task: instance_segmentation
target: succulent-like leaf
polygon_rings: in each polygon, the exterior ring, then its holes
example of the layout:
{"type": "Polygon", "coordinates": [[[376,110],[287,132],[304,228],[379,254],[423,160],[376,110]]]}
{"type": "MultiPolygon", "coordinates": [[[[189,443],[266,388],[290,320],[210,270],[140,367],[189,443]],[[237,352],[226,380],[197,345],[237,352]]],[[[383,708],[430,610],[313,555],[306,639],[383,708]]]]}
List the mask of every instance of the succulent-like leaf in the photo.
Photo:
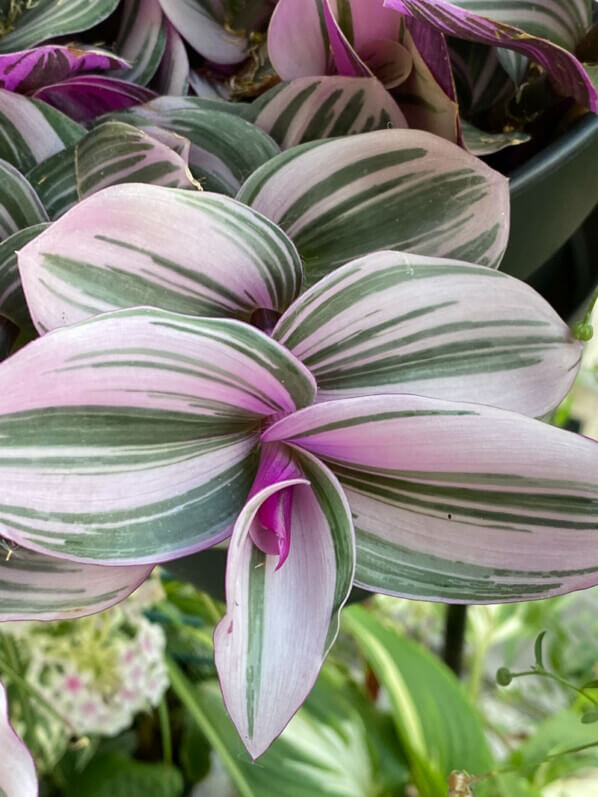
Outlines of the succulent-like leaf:
{"type": "Polygon", "coordinates": [[[308,695],[316,679],[324,659],[338,633],[340,611],[350,592],[354,566],[354,537],[350,511],[338,482],[326,467],[309,455],[301,454],[298,459],[308,481],[295,479],[275,484],[262,490],[249,500],[239,517],[229,546],[227,572],[227,613],[214,632],[215,659],[226,706],[246,747],[254,759],[262,754],[283,729],[308,695]],[[261,504],[279,490],[293,487],[290,552],[283,566],[277,570],[278,557],[261,552],[251,541],[251,529],[261,504]]]}
{"type": "Polygon", "coordinates": [[[156,96],[155,92],[143,86],[116,78],[99,75],[82,75],[70,78],[61,82],[45,86],[35,91],[35,97],[42,100],[78,122],[88,122],[101,115],[149,101],[156,96]]]}
{"type": "Polygon", "coordinates": [[[0,157],[12,164],[21,172],[26,173],[35,166],[76,141],[84,135],[86,130],[59,111],[38,100],[28,98],[15,93],[0,89],[0,157]]]}
{"type": "Polygon", "coordinates": [[[15,20],[13,29],[4,35],[0,41],[0,53],[8,53],[24,49],[47,40],[87,30],[100,22],[115,10],[119,0],[70,0],[66,2],[56,2],[56,0],[38,0],[38,2],[27,3],[20,16],[15,20]]]}
{"type": "Polygon", "coordinates": [[[142,183],[185,189],[194,189],[198,187],[193,181],[186,161],[178,154],[168,147],[137,128],[118,121],[109,121],[97,126],[75,146],[75,157],[78,195],[82,199],[108,186],[127,182],[142,183]]]}
{"type": "Polygon", "coordinates": [[[569,391],[581,361],[582,345],[572,337],[569,329],[543,298],[524,283],[498,271],[461,262],[393,252],[378,252],[366,256],[334,271],[297,299],[281,318],[272,334],[308,367],[318,382],[318,400],[387,393],[418,393],[451,400],[487,403],[538,417],[554,409],[569,391]]]}
{"type": "Polygon", "coordinates": [[[2,684],[0,684],[0,746],[2,750],[2,755],[0,759],[0,793],[6,797],[38,797],[38,787],[35,766],[31,755],[22,741],[15,733],[9,721],[6,692],[2,684]]]}
{"type": "Polygon", "coordinates": [[[166,42],[166,32],[163,15],[158,0],[125,0],[122,4],[122,15],[120,27],[115,47],[119,54],[131,64],[130,68],[126,69],[119,75],[122,79],[145,86],[153,77],[159,66],[165,50],[166,42]]]}
{"type": "Polygon", "coordinates": [[[46,620],[73,619],[102,611],[123,600],[150,575],[152,567],[145,565],[122,567],[99,566],[66,561],[27,550],[5,542],[0,545],[0,622],[19,620],[46,620]]]}
{"type": "MultiPolygon", "coordinates": [[[[399,12],[416,18],[435,27],[447,35],[495,46],[510,49],[529,57],[540,64],[545,69],[561,92],[566,96],[572,97],[591,110],[596,111],[598,106],[598,94],[581,64],[571,53],[548,40],[527,33],[520,28],[474,13],[469,7],[477,6],[489,10],[488,2],[475,2],[451,3],[444,0],[385,0],[385,5],[399,12]]],[[[506,14],[514,7],[525,8],[524,16],[529,19],[529,11],[533,9],[538,19],[545,16],[549,18],[563,21],[567,16],[562,14],[563,3],[553,0],[540,4],[520,0],[515,3],[509,3],[506,14]]],[[[579,17],[580,4],[587,5],[587,0],[576,0],[566,4],[574,15],[571,19],[579,17]]],[[[490,3],[491,11],[495,10],[501,3],[490,3]]],[[[564,29],[570,28],[570,20],[564,23],[564,29]]]]}
{"type": "Polygon", "coordinates": [[[426,255],[456,258],[494,267],[500,262],[508,237],[508,187],[506,179],[463,150],[436,136],[417,130],[383,130],[329,141],[306,143],[283,152],[258,169],[241,187],[237,198],[258,210],[281,226],[294,241],[305,263],[306,275],[310,284],[339,266],[360,255],[382,248],[404,250],[426,255]]]}
{"type": "Polygon", "coordinates": [[[217,64],[236,64],[247,58],[247,40],[243,32],[231,32],[225,28],[223,5],[221,0],[159,0],[164,13],[183,38],[203,57],[217,64]]]}
{"type": "Polygon", "coordinates": [[[0,54],[0,88],[21,93],[29,93],[44,85],[61,81],[81,72],[114,70],[126,66],[126,62],[109,52],[97,49],[83,49],[70,45],[61,45],[51,44],[17,52],[0,54]]]}
{"type": "Polygon", "coordinates": [[[163,561],[202,549],[226,537],[244,503],[255,472],[254,450],[262,417],[289,412],[314,400],[315,384],[309,372],[290,353],[255,328],[230,320],[198,319],[149,308],[138,308],[105,315],[43,336],[9,358],[0,369],[0,531],[4,537],[33,550],[67,559],[100,564],[139,564],[163,561]]]}
{"type": "Polygon", "coordinates": [[[598,443],[518,414],[477,404],[467,404],[407,395],[366,397],[321,403],[279,421],[262,434],[263,442],[286,441],[309,450],[329,465],[343,486],[353,514],[357,541],[356,584],[368,589],[413,598],[463,603],[491,603],[539,599],[598,584],[598,558],[596,542],[598,523],[598,488],[594,477],[598,470],[598,443]]]}
{"type": "Polygon", "coordinates": [[[156,89],[163,95],[186,95],[188,91],[189,79],[189,61],[183,40],[170,22],[164,18],[164,26],[166,34],[164,53],[155,78],[156,89]]]}
{"type": "Polygon", "coordinates": [[[4,240],[15,232],[21,229],[49,220],[41,201],[27,179],[10,163],[0,160],[0,241],[4,240]]]}
{"type": "Polygon", "coordinates": [[[282,312],[292,301],[301,288],[301,261],[292,243],[282,231],[258,213],[227,197],[139,184],[128,184],[105,189],[82,202],[51,226],[43,238],[22,249],[19,254],[21,275],[34,321],[42,332],[109,310],[147,303],[170,310],[202,316],[234,317],[248,320],[253,312],[261,309],[282,312]]]}
{"type": "Polygon", "coordinates": [[[0,244],[0,316],[6,317],[16,324],[25,340],[38,336],[31,319],[21,284],[17,262],[17,254],[18,250],[47,228],[48,224],[43,223],[23,229],[15,233],[0,244]]]}
{"type": "Polygon", "coordinates": [[[331,77],[305,77],[277,85],[248,106],[245,117],[267,133],[284,149],[312,140],[342,136],[382,129],[408,127],[405,118],[394,99],[376,78],[331,77]]]}

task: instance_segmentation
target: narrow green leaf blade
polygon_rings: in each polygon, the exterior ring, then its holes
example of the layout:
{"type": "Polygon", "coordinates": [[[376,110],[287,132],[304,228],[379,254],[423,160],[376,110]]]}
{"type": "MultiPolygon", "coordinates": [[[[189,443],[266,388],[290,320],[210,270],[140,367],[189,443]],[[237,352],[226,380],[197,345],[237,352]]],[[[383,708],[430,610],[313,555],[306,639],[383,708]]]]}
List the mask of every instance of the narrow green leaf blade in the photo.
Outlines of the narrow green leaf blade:
{"type": "Polygon", "coordinates": [[[13,166],[8,162],[0,160],[0,241],[4,240],[16,232],[27,227],[48,221],[48,216],[39,197],[27,179],[13,166]]]}

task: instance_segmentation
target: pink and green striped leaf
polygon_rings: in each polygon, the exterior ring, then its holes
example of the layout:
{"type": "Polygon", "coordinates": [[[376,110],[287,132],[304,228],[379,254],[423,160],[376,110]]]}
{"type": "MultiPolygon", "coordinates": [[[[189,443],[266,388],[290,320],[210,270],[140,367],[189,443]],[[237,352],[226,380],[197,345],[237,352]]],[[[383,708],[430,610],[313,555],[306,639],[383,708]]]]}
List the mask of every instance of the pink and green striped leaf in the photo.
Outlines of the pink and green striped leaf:
{"type": "Polygon", "coordinates": [[[278,0],[270,21],[267,37],[268,55],[274,69],[283,80],[292,80],[302,77],[330,74],[329,40],[321,0],[310,0],[309,4],[302,0],[278,0]]]}
{"type": "Polygon", "coordinates": [[[118,76],[123,79],[143,86],[147,85],[157,71],[164,53],[166,44],[166,32],[163,15],[158,0],[125,0],[122,4],[122,14],[120,27],[115,46],[118,53],[132,65],[118,76]]]}
{"type": "Polygon", "coordinates": [[[411,395],[354,398],[318,404],[277,422],[261,435],[264,442],[285,441],[306,449],[325,461],[339,479],[351,507],[357,538],[356,583],[368,589],[412,598],[462,603],[492,603],[538,599],[598,585],[598,489],[595,478],[598,468],[598,443],[522,415],[482,405],[451,402],[411,395]]]}
{"type": "Polygon", "coordinates": [[[0,160],[0,241],[4,240],[19,230],[49,220],[41,200],[27,179],[10,163],[0,160]]]}
{"type": "Polygon", "coordinates": [[[225,14],[222,0],[160,0],[160,4],[165,15],[180,34],[201,56],[217,64],[229,65],[239,63],[247,57],[248,41],[243,32],[230,32],[225,26],[225,14]]]}
{"type": "MultiPolygon", "coordinates": [[[[150,184],[183,189],[195,189],[199,186],[194,182],[185,159],[163,143],[152,138],[143,131],[122,122],[108,121],[96,127],[75,145],[75,161],[78,195],[82,199],[108,186],[129,182],[150,184]]],[[[186,142],[187,157],[190,143],[186,142]]]]}
{"type": "Polygon", "coordinates": [[[553,410],[569,391],[581,361],[582,345],[571,337],[570,330],[545,300],[528,285],[497,271],[467,263],[394,252],[377,252],[352,262],[333,272],[299,297],[280,319],[272,335],[308,367],[317,380],[319,401],[377,394],[416,393],[457,401],[476,401],[539,416],[553,410]]]}
{"type": "Polygon", "coordinates": [[[367,132],[371,130],[407,127],[406,120],[394,99],[376,78],[356,78],[336,76],[323,77],[305,77],[277,85],[248,106],[245,117],[267,133],[284,149],[309,141],[367,132]]]}
{"type": "Polygon", "coordinates": [[[291,412],[314,401],[315,385],[312,375],[290,353],[259,330],[236,321],[192,318],[151,308],[137,308],[104,315],[45,335],[9,358],[0,370],[0,529],[3,536],[30,549],[65,559],[96,564],[143,564],[169,560],[203,549],[227,537],[244,503],[255,473],[255,449],[262,417],[291,412]]]}
{"type": "Polygon", "coordinates": [[[469,118],[475,114],[489,109],[498,103],[506,101],[515,91],[514,83],[502,67],[498,58],[498,52],[508,52],[487,45],[456,39],[452,39],[450,48],[453,73],[458,92],[461,113],[469,118]]]}
{"type": "Polygon", "coordinates": [[[302,265],[294,246],[284,233],[263,216],[233,200],[219,195],[137,184],[110,187],[84,200],[51,226],[44,236],[19,252],[19,267],[32,317],[41,332],[56,328],[117,308],[146,304],[200,316],[234,317],[247,321],[256,310],[284,311],[301,290],[302,265]]]}
{"type": "Polygon", "coordinates": [[[25,49],[44,41],[87,30],[105,19],[116,9],[119,0],[68,0],[68,2],[56,2],[56,0],[40,0],[30,3],[19,3],[16,17],[11,20],[12,29],[0,39],[0,53],[9,53],[25,49]]]}
{"type": "Polygon", "coordinates": [[[38,797],[38,785],[34,761],[26,746],[13,729],[9,721],[7,695],[4,687],[0,682],[0,746],[2,753],[0,760],[0,794],[4,797],[38,797]]]}
{"type": "Polygon", "coordinates": [[[17,252],[30,241],[48,227],[48,224],[44,223],[28,227],[15,233],[0,244],[0,316],[7,318],[19,328],[21,342],[37,337],[37,332],[31,319],[22,287],[17,265],[17,252]]]}
{"type": "Polygon", "coordinates": [[[377,249],[398,249],[424,255],[454,258],[497,267],[506,246],[509,223],[509,200],[507,180],[474,157],[439,137],[417,130],[382,130],[333,140],[310,142],[287,150],[260,167],[241,187],[237,198],[270,218],[285,230],[295,243],[304,261],[307,279],[310,284],[349,260],[377,249]]]}
{"type": "Polygon", "coordinates": [[[260,756],[281,732],[309,694],[327,654],[338,633],[340,611],[351,589],[354,567],[354,537],[350,510],[337,480],[321,462],[305,453],[297,453],[297,460],[308,481],[295,478],[266,487],[249,500],[238,518],[229,547],[226,582],[227,594],[227,613],[216,629],[214,637],[215,660],[226,707],[243,742],[253,758],[260,756]],[[269,497],[284,489],[293,489],[290,551],[284,565],[278,569],[278,556],[264,553],[252,543],[252,533],[260,507],[269,497]]]}
{"type": "MultiPolygon", "coordinates": [[[[444,0],[385,0],[385,6],[431,25],[447,35],[493,46],[507,48],[530,58],[540,64],[548,73],[562,94],[573,98],[582,105],[596,112],[598,105],[598,94],[582,65],[569,51],[547,39],[526,32],[520,27],[475,13],[476,9],[487,11],[490,6],[487,2],[471,0],[461,3],[451,3],[444,0]]],[[[563,3],[554,0],[541,4],[520,0],[516,4],[509,3],[505,13],[510,15],[512,7],[521,9],[521,14],[516,14],[518,23],[524,22],[529,29],[545,28],[546,21],[550,20],[554,35],[572,40],[583,27],[587,0],[576,0],[567,4],[572,15],[563,12],[563,3]]],[[[500,4],[495,3],[490,4],[493,13],[500,4]]]]}
{"type": "Polygon", "coordinates": [[[26,173],[38,164],[77,141],[85,134],[85,129],[57,110],[38,100],[28,98],[15,93],[0,89],[0,158],[14,165],[19,171],[26,173]]]}
{"type": "Polygon", "coordinates": [[[0,543],[0,622],[30,620],[51,620],[74,619],[102,611],[122,601],[149,576],[152,566],[143,565],[120,567],[101,566],[68,561],[33,552],[6,542],[0,543]]]}
{"type": "Polygon", "coordinates": [[[28,172],[27,177],[43,204],[51,220],[58,218],[78,202],[79,198],[77,190],[77,178],[75,164],[75,154],[76,144],[72,144],[44,160],[28,172]]]}
{"type": "Polygon", "coordinates": [[[104,114],[147,102],[156,96],[155,92],[143,86],[127,81],[101,75],[83,75],[70,78],[61,82],[48,85],[37,90],[34,96],[78,122],[88,122],[104,114]]]}
{"type": "Polygon", "coordinates": [[[156,90],[163,95],[186,95],[189,87],[189,61],[184,42],[176,30],[168,20],[164,18],[164,26],[166,35],[164,52],[154,82],[156,90]]]}
{"type": "Polygon", "coordinates": [[[145,105],[111,115],[115,119],[143,128],[151,136],[159,139],[161,130],[169,131],[190,140],[189,165],[194,176],[206,190],[234,196],[243,182],[250,174],[279,153],[279,147],[269,135],[241,116],[245,113],[243,105],[196,98],[163,97],[145,105]]]}
{"type": "Polygon", "coordinates": [[[21,93],[29,93],[44,85],[61,81],[81,72],[98,71],[102,72],[126,67],[127,63],[112,53],[97,49],[84,49],[71,45],[62,45],[50,44],[30,49],[0,55],[0,88],[21,93]]]}

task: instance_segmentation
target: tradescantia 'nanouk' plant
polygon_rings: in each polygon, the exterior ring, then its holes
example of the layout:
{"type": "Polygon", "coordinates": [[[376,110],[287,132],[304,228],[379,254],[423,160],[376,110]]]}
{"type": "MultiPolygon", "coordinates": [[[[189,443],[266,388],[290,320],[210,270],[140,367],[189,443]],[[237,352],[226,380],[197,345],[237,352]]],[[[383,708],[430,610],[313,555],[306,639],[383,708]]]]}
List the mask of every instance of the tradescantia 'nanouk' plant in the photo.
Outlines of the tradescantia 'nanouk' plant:
{"type": "MultiPolygon", "coordinates": [[[[548,305],[526,285],[495,270],[451,258],[382,251],[351,258],[301,294],[302,263],[284,230],[253,209],[223,196],[133,184],[105,189],[86,199],[21,250],[18,262],[32,320],[43,334],[0,367],[0,433],[2,437],[0,512],[3,534],[19,546],[2,571],[19,586],[19,602],[39,617],[38,575],[18,568],[32,556],[47,573],[46,616],[89,612],[122,598],[156,564],[200,550],[228,538],[227,613],[215,633],[215,655],[226,705],[250,753],[258,757],[278,735],[309,692],[338,630],[339,614],[353,583],[375,591],[444,601],[489,602],[539,598],[597,583],[598,562],[593,561],[598,453],[595,443],[533,420],[555,406],[568,391],[580,360],[580,345],[548,305]],[[64,566],[75,568],[86,587],[74,596],[63,582],[64,566]],[[155,306],[125,309],[144,300],[155,306]]],[[[384,180],[388,205],[397,213],[407,182],[411,197],[436,190],[425,182],[435,161],[421,152],[415,161],[397,157],[388,143],[414,134],[407,130],[351,138],[364,163],[371,142],[384,137],[384,152],[367,172],[342,165],[347,141],[295,148],[255,174],[238,194],[283,222],[303,253],[318,245],[333,265],[365,244],[359,236],[336,239],[337,203],[351,200],[365,215],[380,213],[380,237],[385,236],[384,209],[371,200],[367,181],[384,180]],[[276,174],[321,151],[329,159],[337,152],[337,194],[325,192],[315,165],[304,170],[303,196],[282,195],[274,208],[276,174]]],[[[458,231],[443,235],[455,210],[444,203],[419,246],[427,250],[454,246],[456,236],[482,259],[499,260],[507,221],[484,214],[485,193],[492,184],[494,208],[507,188],[482,166],[458,188],[463,216],[452,217],[458,231]]],[[[475,159],[443,142],[461,165],[460,176],[475,159]]],[[[324,259],[306,258],[308,273],[322,273],[324,259]]]]}

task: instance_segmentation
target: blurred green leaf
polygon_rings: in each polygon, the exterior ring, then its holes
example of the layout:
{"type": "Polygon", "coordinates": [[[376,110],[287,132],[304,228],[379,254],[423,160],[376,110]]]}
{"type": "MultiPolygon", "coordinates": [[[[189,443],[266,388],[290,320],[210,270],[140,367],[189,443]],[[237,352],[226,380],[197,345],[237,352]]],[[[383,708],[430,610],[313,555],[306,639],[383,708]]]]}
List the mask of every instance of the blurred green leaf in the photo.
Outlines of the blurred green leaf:
{"type": "Polygon", "coordinates": [[[535,663],[537,668],[544,669],[544,666],[542,652],[542,646],[546,631],[542,631],[537,637],[535,641],[534,647],[535,663]]]}
{"type": "Polygon", "coordinates": [[[493,763],[479,719],[457,679],[433,654],[403,636],[393,627],[387,625],[363,607],[353,606],[344,611],[343,620],[345,629],[355,637],[366,659],[389,696],[398,733],[406,751],[411,766],[413,779],[421,797],[446,797],[447,778],[452,770],[464,770],[475,775],[482,774],[492,769],[493,763]]]}
{"type": "Polygon", "coordinates": [[[330,672],[321,676],[306,703],[279,738],[262,757],[253,763],[226,712],[217,682],[205,682],[196,688],[172,661],[169,668],[172,688],[196,721],[218,754],[241,797],[261,797],[272,794],[278,797],[370,797],[380,794],[376,786],[368,740],[368,731],[358,712],[335,685],[337,674],[330,672]]]}
{"type": "Polygon", "coordinates": [[[139,762],[117,753],[109,753],[96,756],[80,775],[70,783],[65,797],[181,797],[184,787],[182,775],[175,767],[159,764],[139,762]]]}

